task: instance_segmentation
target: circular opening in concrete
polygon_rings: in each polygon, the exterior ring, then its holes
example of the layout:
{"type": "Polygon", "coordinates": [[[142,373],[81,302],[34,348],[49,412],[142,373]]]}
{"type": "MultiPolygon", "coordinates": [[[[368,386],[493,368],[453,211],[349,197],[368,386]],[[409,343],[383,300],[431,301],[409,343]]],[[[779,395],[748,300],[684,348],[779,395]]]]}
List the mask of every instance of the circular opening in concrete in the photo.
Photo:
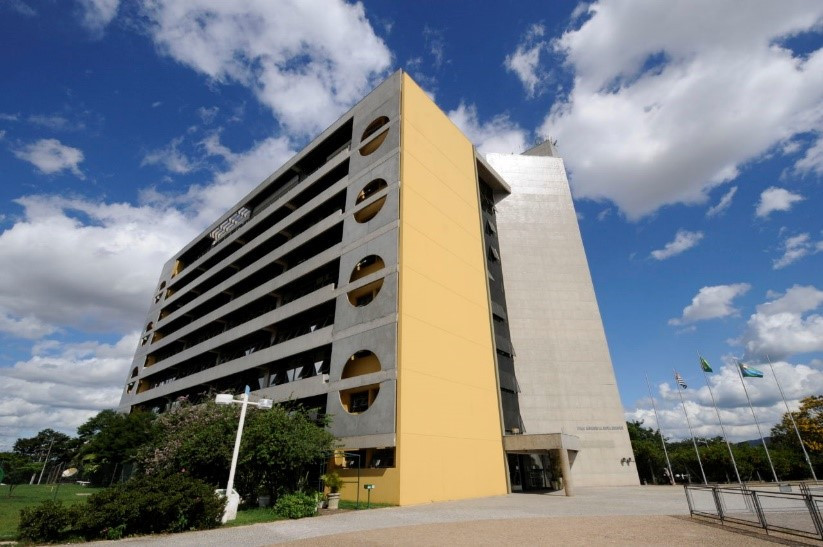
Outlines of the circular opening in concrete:
{"type": "MultiPolygon", "coordinates": [[[[386,128],[374,138],[364,145],[360,147],[359,151],[362,156],[370,155],[380,147],[388,135],[388,128],[386,128]]],[[[384,116],[380,116],[369,124],[363,133],[361,138],[361,142],[366,140],[371,137],[387,124],[389,121],[388,117],[384,116]]]]}
{"type": "MultiPolygon", "coordinates": [[[[354,213],[355,220],[359,223],[365,223],[375,217],[382,208],[386,201],[386,196],[383,196],[354,213]]],[[[356,200],[355,207],[366,200],[374,194],[386,188],[388,183],[383,179],[379,178],[368,183],[360,192],[356,200]]]]}
{"type": "Polygon", "coordinates": [[[362,386],[345,390],[339,391],[341,405],[346,412],[350,414],[361,414],[365,412],[372,406],[378,395],[380,387],[379,384],[372,384],[367,386],[362,386]]]}
{"type": "MultiPolygon", "coordinates": [[[[368,305],[378,294],[382,286],[384,279],[380,278],[350,291],[347,294],[349,301],[353,306],[360,307],[368,305]]],[[[350,283],[356,281],[382,269],[385,267],[384,261],[378,255],[369,255],[358,262],[353,269],[349,281],[350,283]]]]}
{"type": "Polygon", "coordinates": [[[361,350],[352,355],[345,364],[342,372],[341,379],[345,379],[381,371],[381,366],[380,361],[374,353],[368,350],[361,350]]]}

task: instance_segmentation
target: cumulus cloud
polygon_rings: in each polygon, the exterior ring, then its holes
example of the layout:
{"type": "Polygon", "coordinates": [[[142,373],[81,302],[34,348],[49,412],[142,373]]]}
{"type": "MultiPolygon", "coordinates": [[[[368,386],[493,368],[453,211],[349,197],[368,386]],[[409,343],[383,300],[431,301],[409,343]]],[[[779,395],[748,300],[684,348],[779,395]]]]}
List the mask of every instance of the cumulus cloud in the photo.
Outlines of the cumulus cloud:
{"type": "Polygon", "coordinates": [[[498,115],[483,123],[479,122],[476,105],[467,105],[461,102],[457,109],[448,112],[448,116],[475,145],[481,154],[497,152],[502,153],[520,153],[526,149],[527,137],[527,132],[521,128],[506,115],[498,115]]]}
{"type": "Polygon", "coordinates": [[[746,328],[740,339],[735,341],[745,348],[747,356],[769,356],[773,358],[782,359],[795,354],[823,351],[823,316],[817,313],[809,313],[817,310],[823,303],[823,292],[812,286],[795,285],[782,294],[770,293],[768,301],[758,306],[747,322],[746,328]]]}
{"type": "Polygon", "coordinates": [[[703,239],[704,235],[702,232],[692,232],[681,229],[676,234],[674,240],[668,243],[661,249],[653,250],[649,255],[657,260],[664,260],[680,254],[697,245],[703,239]]]}
{"type": "Polygon", "coordinates": [[[190,220],[177,210],[116,203],[107,203],[53,196],[30,196],[16,200],[23,209],[22,218],[0,234],[0,254],[4,259],[4,266],[0,271],[0,311],[14,317],[28,317],[40,324],[91,331],[121,332],[139,325],[147,306],[146,296],[152,288],[163,263],[197,233],[190,220]]]}
{"type": "Polygon", "coordinates": [[[789,211],[794,203],[801,201],[805,198],[801,195],[790,192],[783,188],[771,187],[761,192],[760,200],[756,208],[756,216],[764,218],[774,211],[789,211]]]}
{"type": "Polygon", "coordinates": [[[669,320],[669,325],[682,325],[710,319],[720,318],[738,314],[739,310],[732,306],[732,300],[746,293],[752,287],[746,283],[739,283],[735,284],[702,287],[689,305],[684,308],[681,317],[669,320]]]}
{"type": "Polygon", "coordinates": [[[726,194],[724,194],[721,198],[719,202],[708,210],[706,214],[707,217],[712,217],[720,215],[726,211],[731,205],[734,196],[737,190],[737,186],[733,186],[726,194]]]}
{"type": "MultiPolygon", "coordinates": [[[[736,369],[736,361],[728,356],[720,363],[711,363],[716,373],[707,375],[727,434],[732,443],[755,439],[759,436],[736,369]]],[[[721,430],[709,391],[695,361],[693,372],[680,370],[690,388],[684,392],[686,407],[695,435],[702,438],[721,436],[721,430]]],[[[823,372],[807,364],[778,360],[773,362],[774,371],[785,394],[790,410],[798,410],[802,398],[823,392],[823,372]]],[[[752,363],[764,373],[764,378],[747,380],[746,385],[763,432],[767,436],[771,427],[780,421],[786,410],[768,363],[752,363]]],[[[689,439],[689,432],[684,419],[684,413],[673,380],[663,381],[658,380],[656,398],[661,429],[665,436],[673,440],[689,439]]],[[[635,408],[626,413],[626,420],[643,420],[646,427],[656,427],[655,417],[649,399],[636,401],[635,408]]]]}
{"type": "Polygon", "coordinates": [[[783,254],[780,258],[773,260],[773,270],[781,269],[801,259],[810,254],[814,254],[823,250],[823,241],[812,242],[809,233],[803,233],[798,235],[787,237],[782,243],[783,254]]]}
{"type": "Polygon", "coordinates": [[[84,154],[80,149],[65,145],[56,139],[41,139],[33,143],[27,144],[13,151],[15,156],[32,164],[43,174],[52,174],[67,170],[83,180],[84,176],[78,165],[84,160],[84,154]]]}
{"type": "Polygon", "coordinates": [[[362,3],[350,4],[340,0],[285,0],[281,2],[254,0],[240,3],[193,0],[185,2],[155,0],[142,4],[143,14],[149,23],[148,31],[161,52],[218,82],[236,82],[253,90],[260,101],[271,109],[281,123],[293,132],[311,134],[325,127],[362,96],[386,73],[391,63],[391,53],[369,24],[362,3]]]}
{"type": "Polygon", "coordinates": [[[0,380],[4,387],[0,392],[0,451],[9,450],[17,438],[32,436],[47,426],[73,435],[78,426],[101,410],[118,405],[126,373],[138,340],[138,332],[133,332],[122,337],[114,344],[87,342],[62,345],[45,343],[35,346],[30,359],[17,362],[13,366],[0,368],[0,380]]]}
{"type": "Polygon", "coordinates": [[[710,189],[736,178],[740,167],[799,134],[820,128],[823,96],[823,49],[797,55],[782,43],[785,38],[804,32],[819,32],[823,5],[796,0],[778,3],[762,0],[748,4],[744,11],[736,5],[703,0],[696,2],[627,2],[604,0],[589,5],[589,17],[556,40],[553,45],[575,77],[567,98],[556,103],[539,130],[540,135],[557,137],[577,198],[607,199],[616,203],[629,219],[638,219],[669,203],[703,204],[710,189]]]}
{"type": "Polygon", "coordinates": [[[119,6],[120,0],[78,0],[81,10],[81,21],[85,27],[94,32],[99,34],[113,20],[117,13],[119,6]]]}
{"type": "Polygon", "coordinates": [[[546,75],[539,70],[541,52],[546,49],[548,44],[543,38],[545,31],[544,25],[536,24],[530,27],[514,52],[505,58],[504,65],[508,72],[512,72],[517,76],[527,93],[527,97],[532,98],[540,92],[539,86],[544,82],[546,75]]]}

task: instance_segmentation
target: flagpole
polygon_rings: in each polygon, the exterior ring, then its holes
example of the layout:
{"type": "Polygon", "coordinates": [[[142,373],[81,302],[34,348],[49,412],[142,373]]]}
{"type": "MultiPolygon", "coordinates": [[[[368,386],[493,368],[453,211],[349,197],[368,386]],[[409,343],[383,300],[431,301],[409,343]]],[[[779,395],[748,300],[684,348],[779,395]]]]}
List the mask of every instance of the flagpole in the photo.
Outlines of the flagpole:
{"type": "MultiPolygon", "coordinates": [[[[735,473],[739,484],[742,486],[743,483],[740,477],[734,456],[719,412],[707,374],[701,365],[701,369],[703,372],[704,378],[711,397],[712,402],[717,415],[722,434],[728,449],[735,473]]],[[[703,359],[702,358],[698,352],[699,359],[703,359]]]]}
{"type": "Polygon", "coordinates": [[[655,401],[646,372],[644,370],[644,375],[649,393],[652,403],[658,430],[660,436],[669,474],[669,478],[670,484],[674,485],[675,481],[665,441],[661,428],[658,414],[655,401]]]}
{"type": "Polygon", "coordinates": [[[809,467],[813,478],[816,483],[818,480],[803,441],[796,423],[790,410],[781,385],[778,380],[772,363],[768,355],[767,356],[767,360],[780,393],[787,410],[787,413],[791,421],[797,436],[804,456],[809,467]]]}
{"type": "Polygon", "coordinates": [[[675,376],[675,383],[677,387],[683,409],[685,414],[688,427],[693,443],[694,448],[696,453],[698,462],[701,472],[704,484],[704,486],[708,484],[702,464],[697,445],[691,426],[687,411],[685,405],[680,384],[677,379],[678,374],[676,370],[673,369],[675,376]]]}
{"type": "Polygon", "coordinates": [[[779,482],[777,475],[775,470],[763,435],[749,396],[743,377],[741,367],[741,363],[738,359],[738,364],[737,369],[744,391],[759,434],[774,478],[775,483],[779,482]]]}

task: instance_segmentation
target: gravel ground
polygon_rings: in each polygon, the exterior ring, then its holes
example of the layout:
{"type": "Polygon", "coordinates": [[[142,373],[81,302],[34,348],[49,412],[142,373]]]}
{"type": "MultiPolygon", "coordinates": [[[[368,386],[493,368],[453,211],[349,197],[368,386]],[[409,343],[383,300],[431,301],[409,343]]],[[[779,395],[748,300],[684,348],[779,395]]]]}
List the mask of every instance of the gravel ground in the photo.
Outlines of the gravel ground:
{"type": "Polygon", "coordinates": [[[280,545],[297,546],[333,545],[338,546],[433,546],[550,545],[622,545],[626,546],[647,545],[709,545],[716,547],[750,545],[775,545],[770,538],[744,535],[732,530],[708,526],[686,519],[669,516],[602,516],[598,517],[558,517],[491,520],[420,525],[346,533],[288,542],[280,545]]]}
{"type": "Polygon", "coordinates": [[[575,497],[566,497],[559,493],[521,494],[411,506],[347,512],[319,517],[173,535],[140,537],[118,541],[131,547],[156,546],[250,545],[256,546],[289,543],[296,545],[450,545],[503,545],[536,544],[605,545],[754,545],[771,541],[766,535],[743,534],[732,530],[690,520],[683,487],[639,486],[604,488],[577,488],[575,497]]]}

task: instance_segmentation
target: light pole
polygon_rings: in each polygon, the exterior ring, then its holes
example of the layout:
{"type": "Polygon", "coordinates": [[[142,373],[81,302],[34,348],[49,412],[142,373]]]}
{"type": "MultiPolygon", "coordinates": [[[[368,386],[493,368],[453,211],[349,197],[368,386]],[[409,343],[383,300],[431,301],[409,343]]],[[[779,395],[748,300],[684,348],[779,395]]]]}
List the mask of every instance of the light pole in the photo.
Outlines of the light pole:
{"type": "Polygon", "coordinates": [[[221,520],[222,524],[235,519],[240,500],[239,495],[233,488],[236,468],[239,452],[247,407],[249,405],[255,406],[262,409],[271,409],[273,405],[272,399],[261,399],[257,402],[249,402],[248,398],[250,391],[249,386],[246,386],[245,391],[239,400],[230,394],[218,394],[215,399],[216,404],[241,404],[241,410],[237,432],[227,486],[225,493],[227,499],[226,506],[221,520]]]}

